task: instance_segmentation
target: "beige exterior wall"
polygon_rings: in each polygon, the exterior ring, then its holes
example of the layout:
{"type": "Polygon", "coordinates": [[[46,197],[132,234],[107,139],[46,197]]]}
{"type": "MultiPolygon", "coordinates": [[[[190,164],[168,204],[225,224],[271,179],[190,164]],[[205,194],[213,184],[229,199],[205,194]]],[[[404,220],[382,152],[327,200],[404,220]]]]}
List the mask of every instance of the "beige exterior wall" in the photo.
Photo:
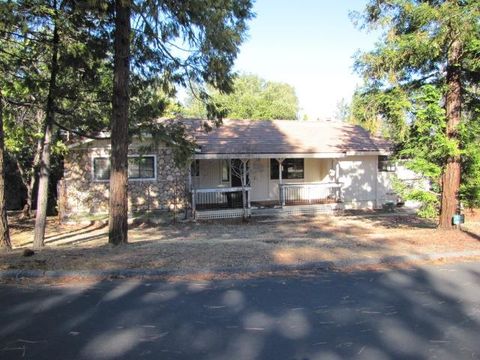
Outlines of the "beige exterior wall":
{"type": "MultiPolygon", "coordinates": [[[[278,180],[270,180],[270,159],[252,159],[249,161],[250,171],[249,175],[252,189],[251,201],[263,201],[278,200],[278,180]]],[[[304,161],[304,179],[284,179],[283,183],[321,182],[327,182],[335,180],[329,176],[329,172],[333,165],[333,159],[306,158],[304,161]]],[[[196,178],[192,179],[192,183],[198,188],[207,188],[226,187],[230,186],[230,182],[221,182],[221,166],[223,160],[200,160],[200,175],[196,178]]]]}
{"type": "Polygon", "coordinates": [[[378,207],[377,194],[378,181],[377,176],[378,156],[357,156],[338,159],[339,171],[339,181],[343,183],[342,192],[343,200],[347,209],[375,208],[378,207]]]}

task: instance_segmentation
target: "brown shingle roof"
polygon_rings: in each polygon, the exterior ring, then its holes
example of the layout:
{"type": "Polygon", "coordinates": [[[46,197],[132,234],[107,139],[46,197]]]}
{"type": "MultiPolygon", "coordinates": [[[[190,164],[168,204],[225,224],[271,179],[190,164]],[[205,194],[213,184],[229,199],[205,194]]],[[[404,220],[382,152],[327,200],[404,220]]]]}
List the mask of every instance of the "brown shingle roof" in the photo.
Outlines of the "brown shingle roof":
{"type": "Polygon", "coordinates": [[[384,140],[375,139],[364,129],[359,126],[343,123],[332,122],[275,120],[268,121],[262,120],[224,120],[221,126],[213,129],[208,133],[201,129],[200,120],[183,120],[194,129],[195,138],[201,154],[268,154],[317,153],[341,153],[354,151],[367,152],[382,152],[389,151],[389,143],[384,140]]]}

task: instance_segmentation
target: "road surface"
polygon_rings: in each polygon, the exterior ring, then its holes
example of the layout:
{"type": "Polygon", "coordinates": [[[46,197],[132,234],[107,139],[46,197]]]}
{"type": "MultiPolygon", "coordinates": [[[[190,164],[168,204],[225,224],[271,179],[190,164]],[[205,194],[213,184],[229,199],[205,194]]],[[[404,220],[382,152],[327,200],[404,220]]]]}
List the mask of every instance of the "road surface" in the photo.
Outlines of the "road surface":
{"type": "Polygon", "coordinates": [[[362,359],[480,359],[480,263],[465,263],[455,265],[435,266],[380,272],[359,272],[351,273],[331,272],[305,277],[278,278],[232,281],[170,283],[141,280],[120,280],[65,286],[0,286],[0,359],[247,359],[295,359],[299,360],[362,359]]]}

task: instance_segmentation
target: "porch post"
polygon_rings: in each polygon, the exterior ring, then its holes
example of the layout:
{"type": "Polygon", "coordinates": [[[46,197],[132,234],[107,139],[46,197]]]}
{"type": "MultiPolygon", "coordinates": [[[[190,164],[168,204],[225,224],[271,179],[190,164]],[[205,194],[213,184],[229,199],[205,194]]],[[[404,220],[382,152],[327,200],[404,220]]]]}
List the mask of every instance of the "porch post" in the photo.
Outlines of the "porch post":
{"type": "Polygon", "coordinates": [[[285,206],[285,202],[284,189],[281,185],[283,184],[282,173],[282,164],[284,160],[284,158],[279,158],[275,159],[277,160],[279,168],[279,199],[281,207],[285,206]]]}
{"type": "MultiPolygon", "coordinates": [[[[335,162],[335,182],[338,186],[339,183],[339,181],[340,165],[338,159],[336,159],[335,162]]],[[[337,188],[336,193],[337,191],[337,201],[342,201],[342,190],[341,188],[337,188]]]]}
{"type": "Polygon", "coordinates": [[[196,194],[195,189],[192,189],[191,193],[192,199],[192,213],[194,220],[196,217],[196,194]]]}
{"type": "Polygon", "coordinates": [[[192,191],[192,171],[191,173],[192,164],[194,160],[190,160],[187,165],[188,167],[188,190],[191,191],[192,191]]]}
{"type": "Polygon", "coordinates": [[[192,211],[192,217],[195,218],[195,211],[196,207],[195,200],[195,195],[193,190],[192,181],[192,163],[196,160],[191,159],[187,164],[188,170],[187,168],[188,174],[188,190],[187,194],[189,194],[191,198],[190,199],[192,211]]]}
{"type": "Polygon", "coordinates": [[[243,165],[242,174],[242,181],[245,187],[246,185],[247,187],[246,177],[247,173],[246,175],[247,169],[246,164],[248,160],[243,159],[241,160],[242,162],[242,167],[243,165]]]}
{"type": "Polygon", "coordinates": [[[248,159],[241,159],[242,165],[242,175],[241,173],[242,179],[241,178],[242,184],[242,204],[244,208],[247,212],[246,216],[248,216],[248,212],[250,208],[250,198],[248,192],[247,188],[246,190],[247,184],[247,165],[248,159]]]}

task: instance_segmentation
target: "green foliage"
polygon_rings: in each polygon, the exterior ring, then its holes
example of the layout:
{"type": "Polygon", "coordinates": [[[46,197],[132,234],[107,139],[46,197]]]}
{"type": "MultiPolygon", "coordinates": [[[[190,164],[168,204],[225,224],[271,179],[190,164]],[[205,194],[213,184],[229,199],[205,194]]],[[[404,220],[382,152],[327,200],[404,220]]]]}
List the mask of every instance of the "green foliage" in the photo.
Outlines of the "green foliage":
{"type": "Polygon", "coordinates": [[[463,145],[461,150],[462,168],[462,179],[459,196],[467,207],[480,207],[480,124],[480,120],[476,114],[476,118],[464,122],[460,127],[459,132],[461,141],[463,145]]]}
{"type": "MultiPolygon", "coordinates": [[[[239,119],[254,119],[258,120],[279,119],[296,119],[299,110],[298,101],[294,88],[287,84],[266,81],[254,75],[242,75],[235,78],[232,93],[227,94],[211,89],[209,93],[213,102],[216,104],[217,108],[230,118],[239,119]]],[[[184,115],[203,118],[207,115],[203,102],[195,96],[195,92],[190,92],[184,115]]]]}
{"type": "Polygon", "coordinates": [[[404,140],[408,133],[407,118],[411,103],[406,93],[402,89],[397,87],[384,91],[370,88],[358,89],[354,93],[350,107],[350,111],[347,118],[349,122],[360,125],[375,134],[380,134],[395,141],[399,142],[404,140]]]}
{"type": "Polygon", "coordinates": [[[358,123],[375,132],[380,131],[395,141],[398,157],[408,159],[406,163],[409,168],[430,180],[432,190],[404,189],[405,198],[419,200],[424,204],[421,213],[428,216],[436,215],[442,189],[440,179],[448,160],[460,158],[462,169],[459,197],[467,205],[478,205],[480,201],[480,146],[479,116],[478,112],[480,101],[478,83],[480,79],[480,3],[476,1],[428,1],[400,0],[384,1],[370,0],[362,14],[354,14],[356,21],[364,27],[384,30],[373,51],[357,54],[355,68],[364,77],[365,85],[355,93],[352,101],[350,121],[358,123]],[[447,135],[447,115],[445,109],[447,90],[446,72],[453,67],[460,71],[462,92],[462,119],[456,133],[447,135]],[[462,51],[456,63],[449,63],[451,46],[454,42],[461,45],[462,51]]]}
{"type": "MultiPolygon", "coordinates": [[[[47,0],[6,1],[0,5],[0,72],[7,75],[0,78],[0,88],[7,101],[8,146],[11,151],[22,152],[27,164],[32,164],[36,141],[41,133],[43,119],[39,122],[35,115],[46,107],[54,25],[58,26],[60,38],[58,62],[57,88],[54,98],[57,126],[78,135],[94,137],[110,128],[113,75],[112,57],[113,51],[113,8],[110,2],[87,1],[83,2],[64,1],[54,10],[56,2],[47,0]],[[29,125],[20,130],[18,124],[29,125]]],[[[219,118],[222,114],[212,103],[203,88],[208,85],[223,92],[232,91],[232,67],[247,28],[245,23],[253,16],[251,1],[213,0],[171,1],[139,0],[132,3],[131,79],[130,84],[130,135],[138,135],[141,131],[168,140],[178,154],[185,154],[185,148],[191,153],[192,148],[178,138],[182,131],[156,124],[159,117],[176,117],[181,107],[173,101],[176,86],[187,86],[191,83],[198,83],[198,93],[208,105],[208,117],[219,118]]],[[[56,148],[61,152],[60,138],[55,138],[56,148]]]]}
{"type": "Polygon", "coordinates": [[[398,195],[404,200],[409,200],[418,202],[421,204],[418,210],[417,214],[421,217],[430,219],[434,219],[438,216],[440,200],[439,202],[439,195],[437,192],[420,188],[415,188],[416,184],[407,184],[403,181],[395,177],[393,179],[393,188],[398,195]]]}

